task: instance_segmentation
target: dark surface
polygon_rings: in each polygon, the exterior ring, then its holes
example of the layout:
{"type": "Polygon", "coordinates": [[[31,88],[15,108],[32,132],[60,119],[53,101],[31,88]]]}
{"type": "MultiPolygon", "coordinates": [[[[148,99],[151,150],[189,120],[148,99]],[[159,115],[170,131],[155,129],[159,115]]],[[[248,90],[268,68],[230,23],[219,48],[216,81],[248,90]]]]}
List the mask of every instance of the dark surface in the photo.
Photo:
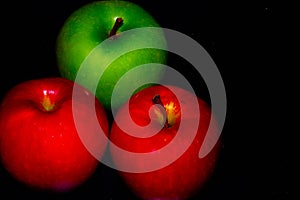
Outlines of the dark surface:
{"type": "MultiPolygon", "coordinates": [[[[275,85],[270,82],[273,78],[266,70],[275,70],[271,66],[269,53],[273,50],[272,38],[277,11],[271,4],[260,3],[256,5],[239,2],[215,1],[167,1],[147,0],[135,2],[150,12],[163,27],[179,31],[191,37],[201,44],[211,56],[218,67],[224,81],[227,94],[228,110],[223,133],[224,144],[219,162],[214,175],[203,190],[193,199],[256,199],[260,197],[265,197],[271,199],[286,199],[290,198],[289,162],[287,155],[290,146],[285,145],[286,140],[278,135],[281,130],[279,126],[276,132],[271,131],[271,127],[278,123],[269,117],[271,111],[269,99],[264,97],[269,94],[273,95],[275,85]]],[[[76,9],[90,1],[77,0],[43,1],[30,0],[26,1],[12,1],[10,5],[2,4],[0,9],[8,11],[1,19],[2,49],[2,56],[0,90],[0,100],[10,88],[23,81],[42,77],[59,76],[55,56],[55,42],[58,32],[66,18],[76,9]]],[[[101,165],[95,174],[83,185],[74,191],[66,194],[53,194],[35,191],[15,181],[0,164],[0,199],[5,194],[13,196],[18,195],[24,198],[63,199],[68,199],[92,197],[99,199],[136,199],[120,179],[115,171],[105,166],[101,165]]],[[[200,78],[197,74],[192,76],[183,70],[182,73],[186,75],[198,93],[200,86],[196,84],[200,78]]],[[[169,58],[169,64],[178,67],[186,63],[174,55],[169,58]]]]}

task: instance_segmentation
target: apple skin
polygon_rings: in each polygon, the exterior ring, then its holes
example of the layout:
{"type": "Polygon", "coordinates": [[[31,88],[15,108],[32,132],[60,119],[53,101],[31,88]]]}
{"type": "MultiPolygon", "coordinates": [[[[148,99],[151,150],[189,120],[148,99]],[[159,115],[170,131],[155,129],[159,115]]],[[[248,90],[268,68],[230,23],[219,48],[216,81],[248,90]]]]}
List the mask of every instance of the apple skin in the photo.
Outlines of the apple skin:
{"type": "MultiPolygon", "coordinates": [[[[146,200],[180,200],[187,199],[197,194],[209,179],[215,168],[221,147],[221,141],[217,136],[218,125],[213,115],[211,138],[215,137],[219,139],[210,153],[205,157],[200,159],[198,156],[202,143],[206,134],[212,113],[210,108],[206,102],[197,97],[201,114],[199,125],[196,135],[192,142],[185,152],[176,160],[170,164],[162,168],[156,170],[136,173],[119,170],[120,175],[132,191],[140,198],[146,200]]],[[[188,124],[193,120],[197,119],[195,113],[197,110],[191,105],[189,100],[194,94],[176,86],[168,86],[169,89],[163,86],[158,85],[146,88],[133,95],[128,102],[130,116],[126,116],[125,106],[121,107],[116,116],[115,120],[121,120],[122,125],[131,123],[127,122],[132,119],[138,126],[147,126],[150,122],[150,117],[149,109],[153,104],[152,100],[155,95],[159,94],[164,107],[173,102],[176,107],[176,112],[181,109],[188,113],[188,116],[177,116],[175,121],[171,127],[164,127],[156,134],[150,137],[139,138],[127,133],[119,127],[115,121],[113,122],[110,133],[110,141],[118,147],[129,152],[142,153],[152,152],[154,154],[161,154],[160,149],[171,142],[175,136],[180,125],[183,120],[188,124]],[[171,91],[177,91],[179,95],[179,99],[184,97],[186,101],[179,101],[171,91]]],[[[121,169],[127,165],[135,165],[139,171],[143,171],[143,167],[149,163],[147,158],[138,160],[130,160],[128,156],[119,153],[113,145],[109,145],[112,158],[115,165],[116,169],[121,169]]],[[[174,144],[179,147],[187,142],[184,136],[174,144]]],[[[171,152],[167,152],[162,159],[166,158],[170,155],[175,154],[176,148],[171,152]]],[[[188,127],[183,134],[190,134],[188,127]]],[[[134,128],[127,127],[127,130],[134,130],[134,128]]]]}
{"type": "MultiPolygon", "coordinates": [[[[127,52],[126,49],[132,47],[136,44],[139,46],[144,45],[145,47],[154,45],[166,49],[167,44],[163,31],[151,35],[139,34],[132,34],[132,37],[128,37],[122,38],[122,32],[137,28],[152,27],[160,27],[156,20],[145,10],[132,2],[119,0],[121,1],[95,1],[81,7],[75,11],[67,18],[60,31],[57,38],[56,51],[58,66],[61,76],[77,82],[94,92],[93,83],[99,83],[95,94],[105,108],[109,109],[112,107],[117,108],[128,99],[127,95],[119,93],[116,105],[111,105],[111,98],[113,89],[118,80],[127,72],[131,69],[142,64],[155,63],[165,64],[167,59],[167,52],[157,48],[145,48],[127,52]],[[123,21],[122,25],[118,28],[115,39],[107,40],[108,36],[114,25],[117,17],[121,17],[123,21]],[[89,63],[92,67],[88,68],[82,76],[76,79],[81,65],[87,58],[89,63]],[[111,59],[116,54],[120,56],[109,65],[101,66],[101,64],[111,59]],[[97,46],[97,53],[93,52],[95,56],[88,57],[97,46]],[[104,41],[108,43],[100,47],[98,45],[104,41]],[[99,71],[106,69],[100,78],[99,71]]],[[[162,78],[164,71],[149,67],[140,73],[130,75],[126,84],[122,85],[127,89],[129,84],[137,89],[140,85],[138,80],[150,76],[155,83],[162,78]]],[[[150,86],[148,85],[143,85],[140,89],[150,86]]]]}
{"type": "MultiPolygon", "coordinates": [[[[0,106],[0,157],[4,167],[15,179],[35,190],[44,190],[54,192],[64,192],[72,190],[84,183],[95,171],[99,163],[97,159],[89,153],[78,134],[73,117],[72,104],[77,105],[74,108],[79,115],[76,122],[79,125],[87,127],[85,132],[86,136],[92,134],[93,127],[100,125],[104,134],[108,135],[108,122],[104,108],[91,92],[80,86],[76,87],[79,91],[77,96],[72,99],[72,93],[74,82],[60,77],[51,77],[25,81],[12,88],[3,99],[0,106]],[[97,120],[89,120],[93,107],[96,111],[97,115],[97,120]],[[95,98],[95,106],[85,104],[86,99],[95,98]]],[[[99,154],[103,154],[107,145],[107,141],[98,141],[99,154]]]]}

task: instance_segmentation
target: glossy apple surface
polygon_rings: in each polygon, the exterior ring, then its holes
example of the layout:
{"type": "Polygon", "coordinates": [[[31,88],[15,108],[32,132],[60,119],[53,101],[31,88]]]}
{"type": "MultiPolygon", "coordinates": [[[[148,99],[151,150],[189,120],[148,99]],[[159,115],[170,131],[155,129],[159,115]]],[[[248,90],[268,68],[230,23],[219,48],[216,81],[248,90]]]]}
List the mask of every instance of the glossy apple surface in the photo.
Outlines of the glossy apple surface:
{"type": "Polygon", "coordinates": [[[188,91],[175,86],[151,86],[140,91],[131,97],[129,101],[121,107],[117,114],[111,129],[110,136],[111,143],[110,148],[112,159],[121,176],[126,183],[139,198],[146,200],[180,200],[187,199],[198,193],[209,179],[215,168],[218,158],[221,142],[217,136],[218,125],[214,117],[208,104],[188,91]],[[218,140],[217,144],[213,148],[206,157],[200,159],[198,155],[208,128],[211,118],[212,120],[210,135],[211,140],[218,140]],[[154,164],[149,161],[149,157],[141,158],[132,157],[124,153],[120,153],[117,147],[129,152],[140,153],[151,153],[151,157],[156,155],[160,158],[154,164]],[[171,157],[181,151],[184,145],[188,145],[188,147],[175,161],[153,170],[148,167],[156,164],[163,163],[171,157]],[[130,121],[132,120],[137,126],[148,126],[151,120],[150,115],[154,120],[150,127],[139,133],[133,133],[135,129],[130,121]],[[172,144],[174,148],[169,151],[162,151],[168,144],[172,144]],[[192,105],[192,98],[195,99],[198,105],[192,105]],[[160,130],[153,136],[150,132],[160,130]],[[175,140],[175,137],[181,130],[179,138],[175,140]],[[189,136],[195,131],[194,138],[189,136]],[[129,171],[134,168],[137,172],[129,171]],[[174,91],[176,91],[177,99],[175,95],[174,91]],[[127,108],[129,108],[129,116],[128,113],[127,108]],[[178,127],[185,126],[181,129],[178,127]]]}
{"type": "Polygon", "coordinates": [[[69,191],[84,183],[93,174],[97,167],[99,162],[95,157],[91,155],[82,142],[83,137],[89,138],[89,145],[96,145],[98,149],[99,157],[105,150],[108,141],[102,140],[98,140],[94,137],[98,134],[108,134],[108,123],[103,106],[96,100],[94,95],[87,90],[80,86],[76,87],[77,91],[75,96],[72,95],[74,82],[60,77],[57,78],[46,78],[27,81],[19,84],[11,89],[2,100],[0,107],[0,156],[2,164],[15,179],[34,189],[58,192],[69,191]],[[101,126],[103,133],[93,133],[96,126],[101,126]],[[86,104],[87,101],[95,98],[94,105],[86,104]],[[91,120],[91,115],[95,112],[97,117],[91,120]],[[81,138],[76,127],[81,127],[81,138]],[[75,121],[73,115],[75,111],[77,116],[75,121]]]}
{"type": "MultiPolygon", "coordinates": [[[[158,63],[165,64],[167,57],[166,51],[156,48],[147,48],[153,46],[166,48],[166,41],[163,31],[151,31],[143,34],[134,32],[129,34],[124,34],[126,31],[138,28],[153,27],[160,27],[157,21],[145,10],[136,4],[126,1],[95,1],[83,6],[71,14],[66,20],[61,29],[57,38],[56,52],[59,70],[62,76],[69,79],[77,82],[94,92],[94,88],[95,82],[98,87],[95,91],[96,96],[106,108],[110,109],[112,92],[118,80],[127,72],[137,66],[150,63],[158,63]],[[83,72],[79,70],[81,66],[85,66],[83,72]],[[137,50],[130,50],[133,48],[137,50]]],[[[164,72],[163,70],[149,67],[141,72],[132,74],[127,76],[127,81],[123,85],[126,91],[129,85],[139,88],[139,80],[147,77],[151,77],[154,82],[160,80],[164,72]]],[[[119,106],[129,98],[121,92],[119,92],[115,107],[119,106]]]]}

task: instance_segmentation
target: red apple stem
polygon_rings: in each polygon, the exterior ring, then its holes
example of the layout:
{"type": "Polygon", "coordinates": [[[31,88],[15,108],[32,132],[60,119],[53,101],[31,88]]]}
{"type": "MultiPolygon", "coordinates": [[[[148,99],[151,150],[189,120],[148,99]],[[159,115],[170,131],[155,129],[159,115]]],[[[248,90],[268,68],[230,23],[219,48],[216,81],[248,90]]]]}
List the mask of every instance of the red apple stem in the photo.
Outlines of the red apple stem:
{"type": "MultiPolygon", "coordinates": [[[[155,95],[152,100],[153,104],[157,104],[162,106],[164,109],[164,105],[162,101],[161,100],[160,95],[155,95]]],[[[168,122],[168,118],[166,116],[166,118],[164,125],[165,128],[171,127],[170,126],[168,122]]],[[[166,114],[167,115],[167,113],[165,109],[164,110],[164,111],[166,114]]]]}
{"type": "Polygon", "coordinates": [[[109,33],[109,37],[115,36],[118,30],[122,25],[123,23],[123,19],[119,17],[117,18],[116,19],[113,27],[109,33]]]}

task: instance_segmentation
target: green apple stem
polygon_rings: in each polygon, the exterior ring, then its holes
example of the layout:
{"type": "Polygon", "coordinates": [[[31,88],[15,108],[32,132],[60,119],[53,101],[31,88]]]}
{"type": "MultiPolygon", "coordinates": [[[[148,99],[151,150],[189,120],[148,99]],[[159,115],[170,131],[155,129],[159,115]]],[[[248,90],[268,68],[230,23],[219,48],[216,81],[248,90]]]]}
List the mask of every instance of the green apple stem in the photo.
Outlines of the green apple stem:
{"type": "Polygon", "coordinates": [[[118,30],[122,25],[123,23],[123,19],[119,17],[117,18],[116,19],[113,27],[109,33],[109,37],[115,36],[118,30]]]}
{"type": "MultiPolygon", "coordinates": [[[[161,100],[160,95],[155,95],[152,100],[153,104],[156,104],[161,105],[164,109],[164,105],[162,101],[161,100]]],[[[164,127],[167,128],[171,126],[168,121],[168,117],[166,117],[165,124],[164,122],[164,127]]],[[[166,113],[167,116],[167,112],[166,110],[162,111],[166,113]]]]}

